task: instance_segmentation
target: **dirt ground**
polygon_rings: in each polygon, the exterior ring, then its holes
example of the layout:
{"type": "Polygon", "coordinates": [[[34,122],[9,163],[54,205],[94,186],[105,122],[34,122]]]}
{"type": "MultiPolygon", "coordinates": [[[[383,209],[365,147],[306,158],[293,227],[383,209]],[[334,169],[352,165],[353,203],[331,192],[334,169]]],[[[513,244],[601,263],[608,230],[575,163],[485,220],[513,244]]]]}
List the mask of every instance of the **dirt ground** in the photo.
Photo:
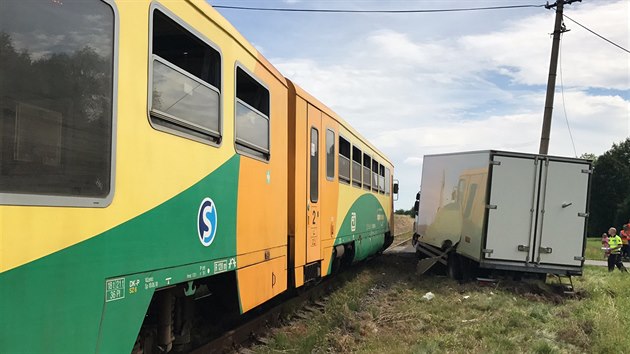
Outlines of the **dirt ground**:
{"type": "Polygon", "coordinates": [[[411,232],[413,227],[414,220],[412,217],[405,215],[394,215],[394,235],[397,235],[409,232],[411,232]]]}

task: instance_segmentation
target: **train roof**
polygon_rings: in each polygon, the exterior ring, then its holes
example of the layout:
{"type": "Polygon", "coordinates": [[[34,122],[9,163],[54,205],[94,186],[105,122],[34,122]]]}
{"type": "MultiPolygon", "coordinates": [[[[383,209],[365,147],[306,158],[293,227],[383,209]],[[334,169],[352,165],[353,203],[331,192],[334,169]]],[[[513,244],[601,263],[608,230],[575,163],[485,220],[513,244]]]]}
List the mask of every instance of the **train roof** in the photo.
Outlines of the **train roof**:
{"type": "Polygon", "coordinates": [[[295,88],[297,95],[312,103],[335,120],[356,138],[371,149],[383,159],[393,166],[392,162],[379,150],[350,125],[327,106],[283,75],[224,17],[206,1],[202,0],[187,0],[206,16],[208,20],[212,21],[244,49],[257,59],[259,63],[269,70],[278,80],[288,87],[288,82],[291,82],[295,88]]]}
{"type": "Polygon", "coordinates": [[[370,148],[384,160],[388,162],[392,167],[393,165],[389,158],[379,150],[347,122],[343,119],[331,109],[323,103],[303,89],[298,85],[290,79],[286,78],[289,83],[295,87],[296,95],[303,98],[307,101],[311,103],[336,121],[353,135],[357,139],[370,148]]]}
{"type": "Polygon", "coordinates": [[[288,87],[285,77],[240,33],[233,25],[206,1],[202,0],[186,0],[199,10],[209,21],[213,22],[245,50],[251,54],[258,62],[270,71],[284,86],[288,87]]]}

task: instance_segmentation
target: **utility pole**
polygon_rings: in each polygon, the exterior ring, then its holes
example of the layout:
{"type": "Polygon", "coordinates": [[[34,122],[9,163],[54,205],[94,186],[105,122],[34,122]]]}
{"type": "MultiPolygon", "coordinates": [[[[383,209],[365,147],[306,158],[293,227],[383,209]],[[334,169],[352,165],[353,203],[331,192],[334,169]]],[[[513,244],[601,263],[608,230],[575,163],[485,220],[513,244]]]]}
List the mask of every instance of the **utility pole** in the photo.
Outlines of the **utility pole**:
{"type": "Polygon", "coordinates": [[[547,87],[545,104],[539,154],[548,154],[550,135],[555,89],[560,39],[561,34],[567,31],[562,21],[563,15],[563,6],[577,1],[581,2],[581,0],[557,0],[555,4],[549,5],[549,3],[545,6],[548,10],[556,6],[556,13],[553,37],[552,49],[547,87]]]}

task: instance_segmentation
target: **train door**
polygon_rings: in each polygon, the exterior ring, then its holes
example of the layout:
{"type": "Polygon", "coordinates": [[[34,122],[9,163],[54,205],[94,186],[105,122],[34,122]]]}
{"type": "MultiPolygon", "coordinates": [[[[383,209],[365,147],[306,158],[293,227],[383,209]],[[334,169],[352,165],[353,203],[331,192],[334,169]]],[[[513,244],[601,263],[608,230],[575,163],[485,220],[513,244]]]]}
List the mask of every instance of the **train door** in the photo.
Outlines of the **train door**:
{"type": "MultiPolygon", "coordinates": [[[[309,105],[307,115],[308,139],[307,188],[307,229],[306,252],[306,264],[313,263],[321,260],[321,225],[320,210],[321,206],[320,195],[320,167],[321,163],[320,158],[320,146],[322,138],[322,131],[321,127],[322,123],[321,112],[314,107],[309,105]]],[[[319,268],[317,265],[317,275],[313,274],[310,276],[320,276],[319,268]]]]}

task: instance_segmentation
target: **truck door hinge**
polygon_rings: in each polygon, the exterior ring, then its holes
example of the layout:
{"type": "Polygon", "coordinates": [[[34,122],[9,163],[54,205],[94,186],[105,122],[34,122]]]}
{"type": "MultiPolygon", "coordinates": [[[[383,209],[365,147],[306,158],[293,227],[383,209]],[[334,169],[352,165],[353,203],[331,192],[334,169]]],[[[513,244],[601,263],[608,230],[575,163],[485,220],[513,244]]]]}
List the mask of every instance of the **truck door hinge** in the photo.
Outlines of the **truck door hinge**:
{"type": "Polygon", "coordinates": [[[591,169],[582,169],[581,172],[584,173],[589,174],[593,173],[593,170],[591,169]]]}
{"type": "Polygon", "coordinates": [[[497,209],[497,205],[493,205],[489,204],[485,206],[487,207],[485,208],[490,209],[497,209]]]}
{"type": "Polygon", "coordinates": [[[588,217],[589,215],[589,213],[578,213],[577,216],[580,217],[588,217]]]}
{"type": "Polygon", "coordinates": [[[522,245],[518,245],[517,249],[518,249],[519,252],[527,252],[531,249],[530,248],[529,246],[522,245]]]}
{"type": "Polygon", "coordinates": [[[579,261],[584,261],[585,259],[585,257],[580,256],[576,256],[575,255],[574,260],[579,261]]]}
{"type": "Polygon", "coordinates": [[[495,165],[499,166],[501,165],[501,161],[495,161],[491,160],[490,163],[490,165],[495,165]]]}
{"type": "Polygon", "coordinates": [[[487,254],[491,254],[493,253],[493,249],[484,249],[483,248],[482,253],[487,254]]]}
{"type": "Polygon", "coordinates": [[[539,250],[540,253],[549,254],[553,253],[552,252],[552,248],[550,247],[540,247],[539,250]]]}

